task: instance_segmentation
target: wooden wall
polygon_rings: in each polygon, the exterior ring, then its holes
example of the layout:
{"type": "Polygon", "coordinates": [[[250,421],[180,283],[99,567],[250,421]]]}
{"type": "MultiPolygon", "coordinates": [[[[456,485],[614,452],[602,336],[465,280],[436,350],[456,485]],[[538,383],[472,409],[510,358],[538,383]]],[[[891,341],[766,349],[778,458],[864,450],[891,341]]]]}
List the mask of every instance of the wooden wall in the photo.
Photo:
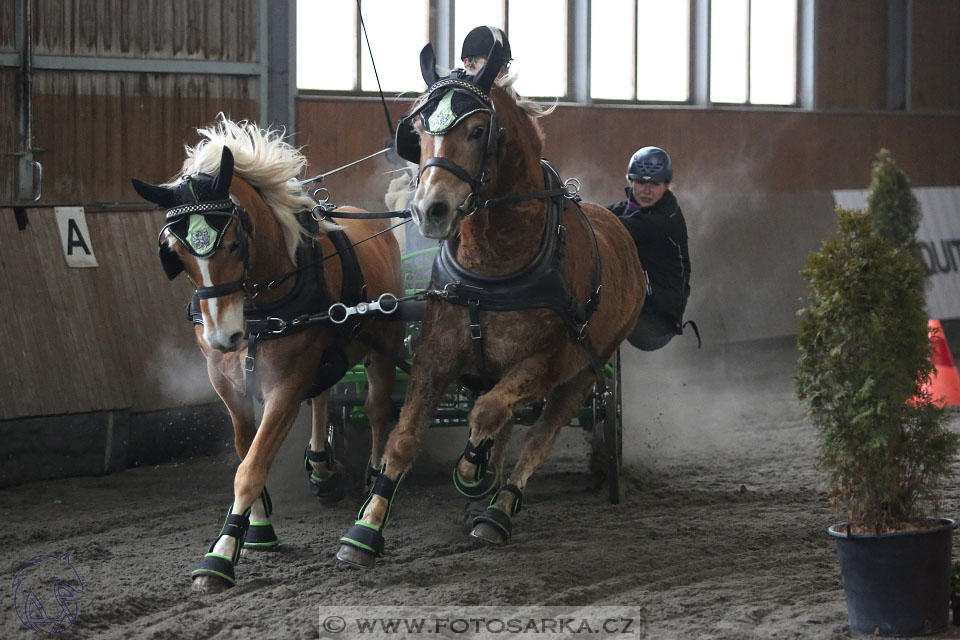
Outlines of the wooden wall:
{"type": "MultiPolygon", "coordinates": [[[[39,204],[109,202],[132,202],[138,199],[128,182],[131,175],[158,182],[177,173],[183,160],[183,144],[196,142],[195,128],[212,122],[221,110],[236,119],[259,118],[258,77],[238,76],[49,70],[35,69],[33,82],[35,159],[44,166],[43,194],[39,204]]],[[[34,0],[34,55],[211,61],[249,63],[257,60],[256,39],[260,14],[257,0],[215,0],[211,1],[165,0],[134,2],[127,0],[34,0]]],[[[16,158],[7,153],[22,150],[18,132],[18,68],[2,68],[0,76],[0,203],[12,203],[16,196],[16,158]]],[[[0,2],[0,52],[15,52],[13,1],[0,2]]]]}
{"type": "MultiPolygon", "coordinates": [[[[120,409],[148,411],[209,402],[216,399],[206,378],[205,365],[182,310],[191,289],[184,279],[168,283],[157,259],[156,239],[163,216],[138,198],[129,183],[132,176],[158,183],[177,173],[184,159],[184,145],[197,143],[196,127],[210,124],[221,110],[235,119],[257,119],[260,109],[257,76],[51,70],[33,70],[34,158],[43,164],[43,196],[38,203],[16,203],[16,157],[7,154],[21,149],[18,128],[19,69],[0,67],[0,300],[0,340],[4,345],[0,359],[0,419],[120,409]],[[89,234],[100,267],[80,269],[66,267],[53,210],[53,205],[86,205],[89,234]],[[13,208],[14,204],[24,204],[29,225],[19,230],[13,208]],[[120,209],[89,205],[133,202],[120,209]]],[[[149,0],[34,0],[34,55],[243,63],[258,61],[259,0],[149,0]]],[[[0,53],[16,53],[14,1],[0,1],[0,53]]]]}
{"type": "MultiPolygon", "coordinates": [[[[888,37],[889,21],[887,3],[876,0],[819,0],[816,4],[816,105],[818,109],[886,109],[888,37]]],[[[960,110],[960,36],[960,4],[954,0],[920,0],[908,3],[910,14],[910,58],[908,83],[911,110],[960,110]]]]}
{"type": "Polygon", "coordinates": [[[960,4],[954,0],[923,0],[910,3],[913,13],[911,83],[911,109],[940,109],[955,110],[960,109],[960,25],[960,4]]]}
{"type": "MultiPolygon", "coordinates": [[[[831,189],[866,187],[874,153],[886,146],[916,186],[960,185],[960,72],[957,64],[960,4],[949,0],[912,1],[911,113],[891,113],[886,109],[886,3],[873,0],[817,1],[817,106],[814,110],[562,105],[542,122],[548,137],[545,153],[565,176],[580,177],[586,199],[608,204],[621,199],[626,160],[637,147],[654,143],[669,150],[677,166],[674,187],[687,216],[693,257],[693,293],[687,315],[699,321],[707,342],[720,343],[793,334],[801,285],[796,269],[834,228],[831,189]]],[[[137,202],[129,178],[159,182],[177,173],[183,158],[183,145],[196,143],[195,127],[209,124],[221,110],[238,119],[258,116],[256,77],[37,70],[35,80],[35,145],[44,168],[44,199],[26,210],[30,224],[22,231],[15,225],[13,157],[6,154],[17,149],[17,69],[0,68],[0,290],[0,418],[129,408],[146,411],[202,402],[212,398],[200,356],[182,312],[190,286],[166,280],[155,256],[160,214],[135,204],[124,211],[91,210],[86,217],[99,269],[66,269],[53,214],[53,205],[137,202]]],[[[257,0],[152,0],[37,0],[36,54],[249,62],[256,59],[257,0]]],[[[325,97],[297,100],[297,137],[316,175],[383,148],[388,133],[378,99],[325,97]]],[[[384,191],[399,165],[380,157],[325,180],[336,202],[382,210],[384,191]]],[[[0,2],[0,53],[14,52],[13,2],[0,2]]],[[[388,101],[395,122],[410,102],[388,101]]]]}
{"type": "Polygon", "coordinates": [[[139,211],[93,212],[86,214],[90,242],[99,265],[95,268],[67,268],[52,208],[27,208],[28,226],[19,230],[12,209],[0,208],[0,301],[0,342],[4,345],[0,362],[0,420],[18,417],[119,409],[143,411],[207,402],[216,398],[208,386],[204,360],[194,342],[192,327],[187,322],[182,309],[192,290],[185,279],[168,283],[158,261],[156,239],[163,220],[162,212],[145,208],[139,211]]]}
{"type": "Polygon", "coordinates": [[[822,1],[816,3],[816,95],[817,107],[821,109],[882,109],[886,107],[887,97],[886,75],[887,71],[887,3],[874,0],[843,0],[842,2],[822,1]]]}

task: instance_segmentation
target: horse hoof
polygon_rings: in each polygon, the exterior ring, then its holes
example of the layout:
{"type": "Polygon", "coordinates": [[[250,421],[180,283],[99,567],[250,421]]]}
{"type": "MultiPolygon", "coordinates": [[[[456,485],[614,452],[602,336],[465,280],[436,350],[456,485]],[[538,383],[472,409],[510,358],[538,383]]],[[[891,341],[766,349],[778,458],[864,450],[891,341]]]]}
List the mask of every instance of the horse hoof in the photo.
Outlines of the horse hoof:
{"type": "Polygon", "coordinates": [[[341,563],[348,566],[365,569],[371,569],[375,566],[376,560],[375,554],[366,551],[353,546],[342,544],[336,555],[336,559],[341,563]]]}
{"type": "Polygon", "coordinates": [[[192,585],[192,590],[208,594],[220,593],[234,586],[228,581],[218,577],[210,575],[201,575],[193,578],[192,585]]]}
{"type": "Polygon", "coordinates": [[[470,534],[471,537],[485,544],[496,546],[504,546],[507,542],[507,538],[503,535],[499,529],[487,523],[482,522],[475,525],[470,534]]]}

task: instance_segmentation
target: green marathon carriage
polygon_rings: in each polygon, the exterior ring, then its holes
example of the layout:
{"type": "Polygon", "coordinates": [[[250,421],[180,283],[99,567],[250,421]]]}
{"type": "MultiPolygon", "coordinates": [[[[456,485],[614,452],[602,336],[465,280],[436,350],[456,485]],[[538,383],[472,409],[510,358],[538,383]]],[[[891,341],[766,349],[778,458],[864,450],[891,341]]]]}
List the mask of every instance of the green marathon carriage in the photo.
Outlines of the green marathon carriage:
{"type": "MultiPolygon", "coordinates": [[[[620,353],[619,348],[604,368],[607,387],[601,394],[594,390],[587,403],[579,410],[570,426],[584,430],[590,443],[589,470],[596,488],[606,484],[608,499],[613,504],[618,504],[621,498],[622,444],[622,407],[620,353]]],[[[328,407],[330,423],[328,433],[331,446],[347,461],[348,483],[358,486],[362,483],[362,473],[369,450],[369,427],[364,409],[367,387],[366,374],[363,365],[356,365],[331,389],[328,407]]],[[[467,418],[476,396],[463,384],[453,384],[447,390],[434,416],[431,427],[468,426],[467,418]]],[[[438,248],[428,248],[407,253],[401,259],[405,296],[412,296],[429,286],[431,265],[438,248]]],[[[407,363],[411,362],[419,333],[419,320],[403,320],[407,324],[403,358],[407,363]]],[[[397,415],[404,402],[408,375],[402,366],[398,366],[396,386],[392,395],[397,415]]],[[[523,407],[515,413],[515,423],[530,426],[539,418],[542,407],[542,403],[523,407]]],[[[414,299],[400,304],[418,304],[414,299]]],[[[408,310],[404,315],[408,319],[412,315],[408,310]]]]}

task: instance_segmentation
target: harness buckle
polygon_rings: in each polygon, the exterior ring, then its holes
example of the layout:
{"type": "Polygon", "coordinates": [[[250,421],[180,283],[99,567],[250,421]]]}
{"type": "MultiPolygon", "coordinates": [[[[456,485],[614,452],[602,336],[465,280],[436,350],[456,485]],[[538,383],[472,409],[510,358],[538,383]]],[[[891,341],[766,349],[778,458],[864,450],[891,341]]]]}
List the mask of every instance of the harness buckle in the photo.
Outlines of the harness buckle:
{"type": "Polygon", "coordinates": [[[587,320],[581,325],[576,339],[578,342],[582,342],[586,337],[586,331],[591,321],[587,320]]]}
{"type": "Polygon", "coordinates": [[[471,335],[472,340],[478,340],[482,339],[481,325],[471,323],[470,325],[471,335]]]}
{"type": "Polygon", "coordinates": [[[244,366],[244,370],[249,373],[253,373],[255,366],[255,357],[248,355],[245,358],[244,366]]]}
{"type": "Polygon", "coordinates": [[[448,299],[456,296],[456,288],[461,283],[457,282],[449,282],[445,284],[440,294],[444,299],[448,299]]]}
{"type": "Polygon", "coordinates": [[[270,333],[276,334],[280,334],[284,332],[287,327],[287,323],[284,319],[277,317],[268,317],[266,322],[271,323],[276,322],[278,327],[277,329],[271,329],[270,333]]]}

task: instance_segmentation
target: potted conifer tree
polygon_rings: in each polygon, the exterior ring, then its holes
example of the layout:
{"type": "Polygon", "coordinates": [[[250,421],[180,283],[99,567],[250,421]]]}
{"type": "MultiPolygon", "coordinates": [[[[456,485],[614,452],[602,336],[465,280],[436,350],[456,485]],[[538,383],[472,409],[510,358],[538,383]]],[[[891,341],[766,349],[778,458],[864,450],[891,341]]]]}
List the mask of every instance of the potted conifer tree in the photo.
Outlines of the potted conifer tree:
{"type": "MultiPolygon", "coordinates": [[[[796,381],[798,396],[806,403],[818,436],[817,465],[825,472],[831,505],[846,521],[828,528],[836,541],[852,631],[880,635],[919,635],[941,631],[946,627],[949,609],[953,520],[935,517],[938,493],[957,454],[960,438],[947,427],[948,416],[922,387],[933,371],[924,301],[925,267],[908,241],[896,244],[879,234],[870,212],[838,209],[839,233],[810,256],[802,273],[809,290],[808,305],[802,311],[797,343],[800,351],[796,381]]],[[[891,167],[882,154],[873,168],[886,171],[891,167]]],[[[877,193],[877,179],[871,185],[871,194],[877,193]]]]}

